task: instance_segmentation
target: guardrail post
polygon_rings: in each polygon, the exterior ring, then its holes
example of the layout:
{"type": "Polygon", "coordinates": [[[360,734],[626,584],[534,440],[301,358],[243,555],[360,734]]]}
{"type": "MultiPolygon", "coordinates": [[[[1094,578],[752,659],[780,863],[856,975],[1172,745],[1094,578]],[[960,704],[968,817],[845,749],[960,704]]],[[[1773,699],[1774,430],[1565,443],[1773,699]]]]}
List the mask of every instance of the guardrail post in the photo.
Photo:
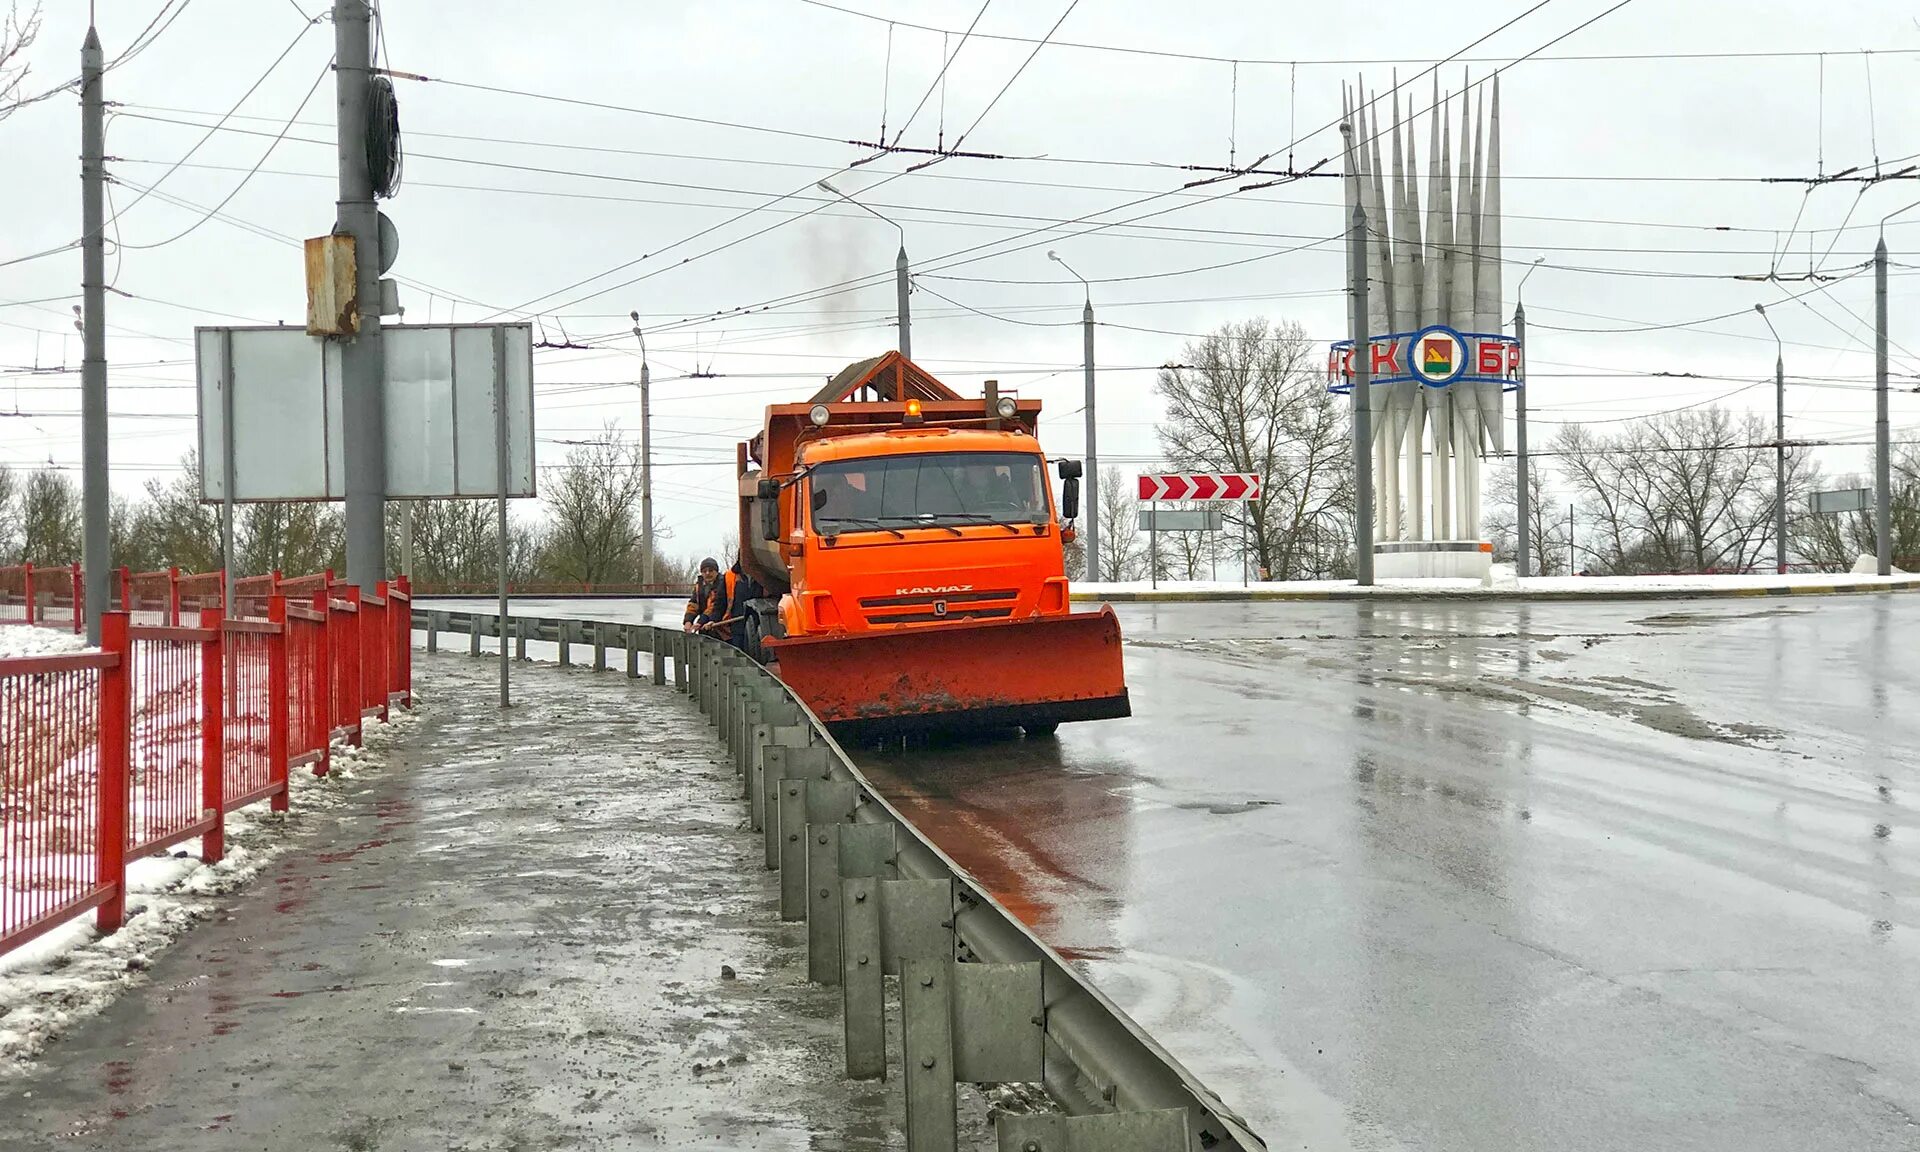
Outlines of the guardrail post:
{"type": "Polygon", "coordinates": [[[846,1076],[858,1080],[884,1079],[886,1066],[884,978],[882,970],[878,881],[871,877],[850,877],[843,880],[841,921],[843,1018],[846,1076]]]}
{"type": "Polygon", "coordinates": [[[673,675],[675,690],[684,694],[688,689],[688,676],[687,659],[688,637],[684,631],[673,632],[674,662],[673,675]]]}
{"type": "Polygon", "coordinates": [[[483,633],[483,619],[478,613],[469,613],[468,617],[469,647],[469,655],[478,656],[482,654],[481,640],[483,633]]]}
{"type": "MultiPolygon", "coordinates": [[[[777,801],[777,780],[784,778],[789,750],[809,746],[810,730],[803,725],[762,725],[766,732],[766,739],[757,740],[750,759],[748,787],[750,829],[760,833],[777,815],[770,810],[777,801]]],[[[766,868],[777,868],[777,841],[769,840],[767,847],[766,868]]]]}
{"type": "Polygon", "coordinates": [[[267,614],[269,622],[277,626],[277,630],[268,636],[269,675],[268,680],[268,748],[271,783],[278,788],[270,800],[270,810],[284,812],[290,807],[289,756],[290,733],[289,690],[289,654],[287,609],[285,597],[277,593],[268,598],[267,614]]]}
{"type": "Polygon", "coordinates": [[[639,654],[639,641],[642,625],[625,625],[624,630],[624,644],[626,655],[626,673],[629,679],[640,679],[639,654]]]}
{"type": "Polygon", "coordinates": [[[23,598],[24,602],[24,615],[25,623],[29,625],[36,623],[36,602],[34,586],[34,569],[32,563],[22,563],[23,598]]]}
{"type": "Polygon", "coordinates": [[[781,781],[778,802],[778,833],[780,841],[780,911],[782,921],[798,921],[804,919],[806,907],[805,847],[803,840],[806,827],[805,779],[787,778],[781,781]]]}
{"type": "Polygon", "coordinates": [[[209,607],[200,611],[199,625],[202,630],[210,630],[210,636],[201,642],[200,692],[201,700],[201,802],[203,819],[211,815],[213,826],[201,836],[202,860],[209,864],[218,862],[224,856],[224,650],[222,634],[223,610],[209,607]]]}
{"type": "Polygon", "coordinates": [[[883,1079],[885,1074],[885,1008],[879,889],[880,879],[891,879],[897,872],[894,827],[891,823],[849,824],[839,827],[839,871],[841,878],[840,952],[846,1068],[849,1079],[883,1079]]]}
{"type": "Polygon", "coordinates": [[[910,960],[904,963],[901,982],[906,1145],[909,1152],[955,1152],[957,1145],[957,1093],[953,1065],[954,1041],[952,1026],[952,961],[910,960]]]}
{"type": "Polygon", "coordinates": [[[555,622],[556,638],[558,649],[558,662],[561,667],[571,667],[571,647],[573,636],[571,622],[564,619],[560,619],[555,622]]]}
{"type": "Polygon", "coordinates": [[[649,642],[649,651],[652,667],[651,684],[659,688],[667,684],[666,672],[666,662],[667,658],[666,645],[663,641],[665,634],[662,629],[651,626],[648,630],[649,642]]]}
{"type": "Polygon", "coordinates": [[[522,662],[528,661],[528,637],[529,623],[526,618],[515,618],[515,659],[522,662]]]}
{"type": "Polygon", "coordinates": [[[807,897],[806,918],[808,922],[808,977],[811,982],[832,985],[840,979],[840,828],[852,821],[857,792],[853,780],[809,780],[805,784],[807,897]]]}
{"type": "Polygon", "coordinates": [[[605,633],[609,626],[604,622],[595,621],[591,626],[593,639],[592,649],[593,653],[593,671],[598,672],[604,672],[606,668],[607,647],[605,633]]]}
{"type": "Polygon", "coordinates": [[[179,587],[179,571],[177,567],[170,566],[167,570],[168,586],[167,605],[165,609],[167,624],[171,626],[179,626],[181,622],[181,595],[179,587]]]}
{"type": "Polygon", "coordinates": [[[120,610],[131,613],[134,609],[131,581],[131,572],[129,567],[124,565],[119,569],[120,610]]]}
{"type": "Polygon", "coordinates": [[[80,564],[74,561],[70,567],[72,598],[72,630],[76,635],[83,634],[85,629],[84,582],[80,564]]]}
{"type": "Polygon", "coordinates": [[[97,767],[100,774],[96,794],[96,884],[111,891],[106,901],[97,909],[96,926],[101,933],[115,932],[124,922],[127,891],[125,861],[128,838],[131,719],[130,694],[132,653],[127,612],[102,615],[102,650],[118,657],[113,664],[101,670],[97,744],[97,767]]]}
{"type": "Polygon", "coordinates": [[[426,649],[430,654],[438,652],[438,635],[443,619],[443,613],[432,611],[427,614],[427,628],[426,649]]]}

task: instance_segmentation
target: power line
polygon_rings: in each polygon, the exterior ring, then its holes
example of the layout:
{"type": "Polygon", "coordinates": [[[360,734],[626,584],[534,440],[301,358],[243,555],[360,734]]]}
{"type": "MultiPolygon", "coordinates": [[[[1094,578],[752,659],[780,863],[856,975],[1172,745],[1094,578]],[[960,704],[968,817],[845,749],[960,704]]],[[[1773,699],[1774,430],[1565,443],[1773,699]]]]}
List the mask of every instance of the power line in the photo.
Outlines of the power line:
{"type": "MultiPolygon", "coordinates": [[[[1058,40],[1050,40],[1055,47],[1208,63],[1284,67],[1343,67],[1459,62],[1476,64],[1500,62],[1498,57],[1451,57],[1446,60],[1382,58],[1351,58],[1289,59],[1215,55],[1204,53],[1058,40]]],[[[1920,54],[1920,49],[1876,48],[1871,50],[1852,48],[1826,51],[1802,49],[1774,50],[1564,54],[1535,57],[1536,62],[1666,61],[1689,60],[1802,59],[1830,56],[1881,54],[1920,54]]],[[[804,4],[868,20],[935,34],[950,34],[947,29],[862,11],[824,0],[798,0],[804,4]]],[[[1008,34],[976,33],[982,39],[1031,44],[1037,42],[1032,38],[1008,34]]]]}
{"type": "MultiPolygon", "coordinates": [[[[427,131],[414,128],[409,135],[425,139],[440,139],[514,147],[554,149],[624,156],[816,171],[821,165],[756,157],[643,150],[604,145],[427,131]]],[[[1573,217],[1503,212],[1503,220],[1732,233],[1779,236],[1778,228],[1727,224],[1645,220],[1626,220],[1591,216],[1573,217]]],[[[1153,193],[1156,189],[1076,182],[1026,180],[1008,177],[922,170],[912,173],[919,179],[1078,191],[1135,194],[1153,193]]],[[[116,115],[185,127],[204,128],[205,123],[138,114],[150,112],[207,117],[220,115],[209,111],[129,103],[116,115]]],[[[1330,207],[1329,202],[1260,198],[1261,203],[1320,210],[1330,207]]],[[[1844,228],[1806,228],[1803,233],[1861,230],[1878,231],[1880,224],[1865,223],[1844,228]]],[[[1123,162],[1130,166],[1163,171],[1176,165],[1151,161],[1123,162]]],[[[1072,163],[1076,161],[1050,156],[1007,157],[1014,160],[1072,163]]],[[[1503,174],[1503,179],[1561,179],[1554,174],[1503,174]]],[[[334,141],[291,137],[292,142],[334,147],[334,141]]],[[[1166,195],[1195,199],[1212,199],[1203,193],[1181,190],[1166,195]]],[[[1887,228],[1920,227],[1920,219],[1891,222],[1887,228]]],[[[275,118],[237,114],[232,119],[278,122],[275,118]]],[[[330,125],[300,120],[297,126],[326,128],[330,125]]],[[[1632,174],[1606,178],[1625,182],[1640,179],[1632,174]]],[[[434,187],[469,187],[462,185],[424,185],[434,187]]],[[[314,177],[332,178],[330,174],[312,173],[314,177]]],[[[674,185],[680,187],[706,187],[694,185],[674,185]]],[[[229,132],[247,131],[228,127],[229,132]]],[[[182,165],[186,167],[217,167],[211,166],[182,165]]]]}
{"type": "MultiPolygon", "coordinates": [[[[286,123],[254,164],[220,202],[204,213],[184,230],[164,240],[146,244],[123,244],[116,241],[116,260],[119,253],[126,250],[149,250],[173,243],[191,234],[226,207],[261,169],[285,137],[293,122],[304,109],[332,70],[331,61],[319,70],[314,82],[286,123]]],[[[113,218],[117,229],[118,212],[113,218]]],[[[176,165],[169,172],[176,170],[180,165],[176,165]]]]}
{"type": "MultiPolygon", "coordinates": [[[[225,123],[265,82],[292,52],[311,29],[313,23],[302,24],[300,31],[267,68],[241,96],[221,119],[194,143],[175,165],[171,167],[152,183],[154,188],[163,183],[177,170],[178,164],[190,159],[225,123]]],[[[137,205],[149,193],[143,192],[114,216],[116,220],[137,205]]]]}

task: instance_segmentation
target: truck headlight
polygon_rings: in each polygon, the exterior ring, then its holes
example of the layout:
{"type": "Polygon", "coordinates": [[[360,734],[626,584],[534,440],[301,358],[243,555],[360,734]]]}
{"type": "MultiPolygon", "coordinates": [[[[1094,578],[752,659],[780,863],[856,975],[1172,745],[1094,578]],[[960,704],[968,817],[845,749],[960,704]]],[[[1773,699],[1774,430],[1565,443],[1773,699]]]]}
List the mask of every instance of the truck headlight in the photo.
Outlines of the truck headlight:
{"type": "Polygon", "coordinates": [[[1017,409],[1017,402],[1015,398],[1010,396],[1003,396],[997,401],[996,408],[999,417],[1003,419],[1011,419],[1015,416],[1017,409]]]}
{"type": "Polygon", "coordinates": [[[818,427],[825,427],[830,421],[830,411],[826,404],[814,404],[809,411],[809,418],[812,424],[818,427]]]}

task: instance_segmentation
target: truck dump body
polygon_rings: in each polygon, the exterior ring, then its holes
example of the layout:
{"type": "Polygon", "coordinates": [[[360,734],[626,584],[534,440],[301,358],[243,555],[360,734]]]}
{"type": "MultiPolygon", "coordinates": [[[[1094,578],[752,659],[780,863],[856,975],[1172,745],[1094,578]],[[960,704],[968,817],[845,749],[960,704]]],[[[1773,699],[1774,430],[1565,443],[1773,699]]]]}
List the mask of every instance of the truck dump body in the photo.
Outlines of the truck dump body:
{"type": "Polygon", "coordinates": [[[991,381],[982,399],[964,399],[895,352],[848,367],[807,405],[773,405],[762,435],[740,449],[742,566],[770,595],[752,611],[748,644],[828,723],[874,731],[1024,726],[1032,734],[1050,733],[1058,723],[1129,715],[1118,623],[1111,611],[1071,613],[1063,551],[1077,503],[1078,466],[1062,464],[1063,498],[1058,508],[1037,438],[1039,403],[1000,396],[991,381]]]}

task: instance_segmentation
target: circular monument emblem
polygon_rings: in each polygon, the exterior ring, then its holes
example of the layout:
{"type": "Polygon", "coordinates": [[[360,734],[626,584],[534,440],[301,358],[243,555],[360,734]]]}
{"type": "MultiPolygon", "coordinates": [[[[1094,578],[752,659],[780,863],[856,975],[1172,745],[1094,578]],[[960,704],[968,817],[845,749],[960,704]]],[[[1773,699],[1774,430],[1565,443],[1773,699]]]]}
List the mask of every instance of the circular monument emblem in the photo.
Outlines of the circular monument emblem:
{"type": "Polygon", "coordinates": [[[1467,368],[1467,350],[1463,340],[1457,332],[1443,325],[1434,325],[1417,332],[1412,338],[1409,349],[1410,366],[1414,375],[1428,386],[1439,387],[1449,385],[1460,377],[1467,368]]]}

